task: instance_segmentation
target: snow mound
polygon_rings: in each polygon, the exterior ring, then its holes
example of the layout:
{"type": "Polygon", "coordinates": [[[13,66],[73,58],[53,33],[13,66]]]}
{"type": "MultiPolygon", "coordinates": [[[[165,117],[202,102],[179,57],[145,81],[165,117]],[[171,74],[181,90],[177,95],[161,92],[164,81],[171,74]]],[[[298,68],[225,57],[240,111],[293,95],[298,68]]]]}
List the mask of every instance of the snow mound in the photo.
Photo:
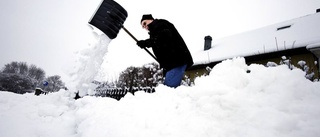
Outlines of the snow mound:
{"type": "Polygon", "coordinates": [[[109,98],[87,96],[74,101],[70,92],[62,90],[56,93],[45,95],[35,96],[31,94],[20,95],[7,92],[0,92],[0,137],[36,137],[40,136],[51,137],[128,137],[140,137],[144,136],[161,137],[193,137],[197,136],[250,137],[299,137],[303,136],[316,137],[320,134],[320,109],[318,105],[320,101],[320,83],[307,80],[303,71],[297,69],[289,70],[285,65],[274,67],[266,67],[256,64],[246,66],[244,58],[237,58],[224,61],[213,68],[209,75],[197,78],[194,86],[190,87],[181,86],[175,89],[160,85],[156,88],[156,92],[151,94],[139,91],[134,95],[128,94],[119,101],[109,98]]]}

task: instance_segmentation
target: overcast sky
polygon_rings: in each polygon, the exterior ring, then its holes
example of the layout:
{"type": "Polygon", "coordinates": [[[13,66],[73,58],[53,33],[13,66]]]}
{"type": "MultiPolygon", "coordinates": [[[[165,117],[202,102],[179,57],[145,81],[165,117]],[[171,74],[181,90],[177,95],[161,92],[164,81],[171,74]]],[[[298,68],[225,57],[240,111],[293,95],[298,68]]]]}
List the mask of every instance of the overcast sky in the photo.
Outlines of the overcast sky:
{"type": "MultiPolygon", "coordinates": [[[[1,20],[0,31],[0,68],[13,61],[21,61],[33,64],[45,70],[47,76],[56,75],[56,74],[66,78],[66,65],[74,53],[81,48],[88,46],[94,39],[91,31],[87,25],[89,20],[100,3],[100,0],[0,0],[0,16],[1,20]]],[[[141,28],[140,21],[142,14],[151,13],[156,18],[161,18],[166,19],[173,23],[186,41],[191,53],[197,52],[203,48],[205,35],[211,35],[213,40],[258,28],[314,13],[320,6],[320,0],[201,0],[193,1],[189,0],[185,1],[159,0],[117,0],[117,2],[125,8],[129,15],[124,25],[137,39],[146,39],[148,36],[146,31],[141,28]]],[[[137,66],[154,61],[145,51],[136,46],[136,42],[121,29],[117,38],[112,40],[109,45],[109,50],[105,58],[105,71],[110,74],[118,72],[132,65],[137,66]]]]}

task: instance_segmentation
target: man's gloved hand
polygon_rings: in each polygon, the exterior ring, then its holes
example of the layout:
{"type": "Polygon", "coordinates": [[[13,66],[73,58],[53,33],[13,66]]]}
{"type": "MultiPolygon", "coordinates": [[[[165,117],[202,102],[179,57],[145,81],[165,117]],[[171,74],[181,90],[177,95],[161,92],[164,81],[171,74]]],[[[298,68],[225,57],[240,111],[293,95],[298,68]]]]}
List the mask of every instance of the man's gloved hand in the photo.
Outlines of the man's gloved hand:
{"type": "Polygon", "coordinates": [[[146,48],[148,46],[146,41],[144,40],[140,40],[139,42],[138,40],[136,44],[141,48],[146,48]]]}

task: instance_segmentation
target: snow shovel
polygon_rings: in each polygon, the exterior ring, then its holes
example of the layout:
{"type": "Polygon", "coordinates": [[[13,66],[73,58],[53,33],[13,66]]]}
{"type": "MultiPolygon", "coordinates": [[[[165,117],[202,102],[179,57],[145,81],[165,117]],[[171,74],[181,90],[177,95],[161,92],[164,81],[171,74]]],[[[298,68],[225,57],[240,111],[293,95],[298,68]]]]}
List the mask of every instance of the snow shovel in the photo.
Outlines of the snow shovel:
{"type": "MultiPolygon", "coordinates": [[[[89,22],[89,24],[93,25],[94,26],[100,30],[105,34],[111,39],[117,38],[116,37],[122,27],[128,35],[129,34],[136,42],[138,41],[123,25],[123,24],[126,19],[128,15],[126,10],[123,7],[113,0],[102,0],[102,2],[89,22]]],[[[156,61],[158,61],[157,59],[148,49],[144,48],[144,50],[150,54],[156,61]]]]}

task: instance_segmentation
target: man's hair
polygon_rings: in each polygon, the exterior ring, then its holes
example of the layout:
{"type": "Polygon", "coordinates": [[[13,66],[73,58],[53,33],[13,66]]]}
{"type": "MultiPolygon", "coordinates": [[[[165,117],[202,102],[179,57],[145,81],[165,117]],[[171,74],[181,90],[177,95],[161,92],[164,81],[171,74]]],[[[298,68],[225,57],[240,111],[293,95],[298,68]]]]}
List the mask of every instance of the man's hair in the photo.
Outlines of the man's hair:
{"type": "Polygon", "coordinates": [[[143,20],[154,20],[154,19],[151,14],[144,14],[142,17],[140,24],[143,20]]]}

